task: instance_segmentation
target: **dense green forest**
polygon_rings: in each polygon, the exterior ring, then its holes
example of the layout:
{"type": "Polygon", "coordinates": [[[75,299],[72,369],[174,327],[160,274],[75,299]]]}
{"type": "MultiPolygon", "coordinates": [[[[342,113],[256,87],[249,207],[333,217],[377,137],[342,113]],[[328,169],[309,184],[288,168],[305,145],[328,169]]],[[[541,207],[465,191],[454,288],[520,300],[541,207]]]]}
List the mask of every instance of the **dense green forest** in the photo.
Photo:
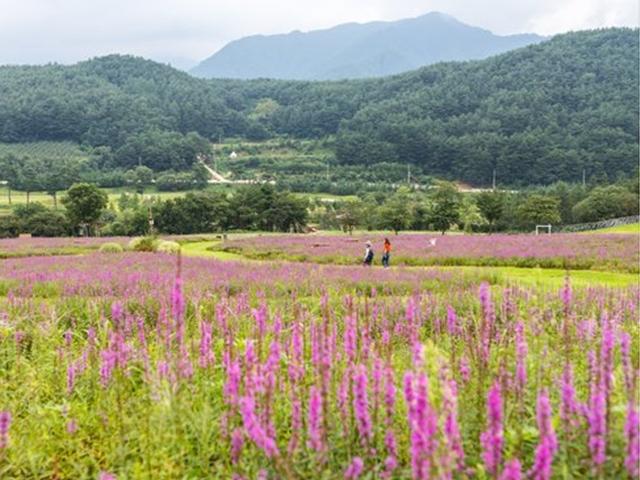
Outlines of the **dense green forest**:
{"type": "Polygon", "coordinates": [[[305,82],[270,80],[202,80],[158,63],[127,56],[107,56],[70,66],[0,67],[0,142],[73,141],[93,149],[92,168],[107,170],[144,166],[156,171],[191,169],[198,155],[208,153],[208,142],[231,136],[258,141],[274,137],[315,138],[335,137],[331,144],[337,163],[365,168],[378,164],[412,164],[425,175],[462,180],[478,186],[490,184],[494,169],[502,185],[547,184],[557,180],[578,181],[582,176],[614,179],[635,172],[638,156],[638,29],[608,29],[560,35],[539,45],[530,46],[480,61],[437,64],[401,75],[379,79],[330,82],[305,82]]]}

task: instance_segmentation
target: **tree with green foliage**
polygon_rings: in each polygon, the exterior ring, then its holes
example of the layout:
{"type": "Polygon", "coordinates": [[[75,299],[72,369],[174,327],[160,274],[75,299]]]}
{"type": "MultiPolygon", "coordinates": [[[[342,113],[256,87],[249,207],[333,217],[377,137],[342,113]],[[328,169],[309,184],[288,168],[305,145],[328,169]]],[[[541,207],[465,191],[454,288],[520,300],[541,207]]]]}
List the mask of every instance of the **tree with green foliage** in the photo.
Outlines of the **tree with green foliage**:
{"type": "Polygon", "coordinates": [[[39,170],[39,184],[48,194],[52,196],[54,204],[54,209],[57,209],[57,192],[68,189],[73,183],[77,181],[80,175],[81,165],[76,159],[70,158],[58,158],[54,159],[48,158],[42,161],[42,166],[39,170]]]}
{"type": "Polygon", "coordinates": [[[552,196],[537,194],[533,194],[528,196],[518,209],[518,214],[521,224],[527,228],[532,228],[537,225],[556,224],[560,223],[561,219],[559,209],[559,200],[552,196]]]}
{"type": "Polygon", "coordinates": [[[154,173],[152,169],[143,165],[141,165],[136,167],[125,172],[125,178],[128,184],[134,186],[137,193],[142,194],[144,193],[144,189],[152,183],[154,179],[154,173]]]}
{"type": "Polygon", "coordinates": [[[75,228],[79,227],[83,229],[86,235],[92,235],[95,229],[95,225],[99,219],[103,210],[107,207],[108,201],[108,197],[106,193],[95,185],[86,183],[78,183],[71,186],[61,201],[65,207],[67,217],[71,225],[75,228]]]}
{"type": "Polygon", "coordinates": [[[479,194],[476,199],[476,204],[481,214],[487,221],[492,232],[495,228],[495,224],[501,219],[504,210],[505,196],[502,192],[494,190],[492,191],[486,191],[479,194]]]}
{"type": "Polygon", "coordinates": [[[338,208],[337,214],[336,216],[342,231],[351,235],[353,234],[353,230],[360,225],[362,221],[363,209],[362,201],[357,199],[355,200],[341,202],[338,208]]]}
{"type": "Polygon", "coordinates": [[[378,223],[381,228],[386,229],[390,229],[397,235],[399,231],[407,229],[411,223],[412,219],[411,217],[409,193],[407,189],[401,188],[387,199],[379,208],[377,213],[378,223]]]}
{"type": "Polygon", "coordinates": [[[577,222],[592,222],[600,220],[634,215],[638,215],[638,195],[621,186],[613,185],[603,187],[597,187],[592,190],[585,199],[576,204],[573,208],[573,214],[577,222]]]}
{"type": "Polygon", "coordinates": [[[225,194],[210,192],[199,192],[197,193],[188,193],[183,197],[168,200],[153,207],[153,213],[156,228],[163,233],[178,234],[205,233],[226,230],[230,223],[229,217],[230,213],[229,202],[225,194]]]}
{"type": "Polygon", "coordinates": [[[19,165],[19,159],[14,155],[7,155],[0,158],[0,180],[6,182],[7,190],[7,196],[8,204],[11,205],[12,201],[11,193],[18,183],[19,165]]]}
{"type": "Polygon", "coordinates": [[[469,196],[463,196],[460,206],[460,223],[462,224],[463,228],[466,233],[472,233],[474,228],[482,226],[488,223],[486,218],[482,214],[476,202],[469,196]]]}
{"type": "Polygon", "coordinates": [[[447,182],[439,182],[429,195],[430,207],[430,222],[434,229],[441,232],[443,236],[451,226],[459,221],[460,215],[461,195],[454,184],[447,182]]]}

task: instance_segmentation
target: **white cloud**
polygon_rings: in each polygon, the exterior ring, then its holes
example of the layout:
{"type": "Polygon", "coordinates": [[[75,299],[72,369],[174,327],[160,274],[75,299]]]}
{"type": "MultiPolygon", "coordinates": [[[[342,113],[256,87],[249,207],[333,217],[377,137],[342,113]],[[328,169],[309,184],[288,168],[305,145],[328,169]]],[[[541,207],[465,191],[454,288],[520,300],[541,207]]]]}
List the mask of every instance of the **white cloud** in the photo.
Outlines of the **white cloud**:
{"type": "Polygon", "coordinates": [[[618,25],[638,25],[638,0],[487,0],[482,2],[467,0],[284,0],[277,1],[249,0],[23,0],[0,0],[0,63],[42,63],[53,61],[67,63],[109,53],[129,53],[186,66],[208,56],[228,42],[246,35],[282,33],[294,30],[310,30],[352,21],[392,20],[420,15],[434,10],[447,13],[469,24],[479,26],[501,34],[534,32],[547,35],[572,30],[618,25]]]}

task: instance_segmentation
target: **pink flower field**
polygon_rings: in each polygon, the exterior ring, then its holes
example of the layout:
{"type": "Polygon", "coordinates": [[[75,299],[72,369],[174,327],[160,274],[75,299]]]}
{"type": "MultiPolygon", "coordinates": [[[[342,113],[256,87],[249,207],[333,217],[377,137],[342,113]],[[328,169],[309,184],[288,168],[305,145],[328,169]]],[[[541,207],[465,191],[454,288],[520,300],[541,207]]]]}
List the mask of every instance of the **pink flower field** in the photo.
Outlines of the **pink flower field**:
{"type": "MultiPolygon", "coordinates": [[[[492,478],[496,479],[637,478],[640,442],[638,322],[640,291],[637,287],[573,287],[569,281],[560,290],[498,283],[478,272],[422,268],[369,269],[361,267],[278,262],[237,262],[149,253],[91,253],[77,255],[0,259],[0,477],[9,478],[175,479],[180,478],[289,479],[324,478],[369,479],[492,478]]],[[[420,243],[420,238],[397,238],[396,249],[420,243]]],[[[285,245],[298,245],[299,238],[268,240],[285,245]]]]}
{"type": "MultiPolygon", "coordinates": [[[[454,265],[458,264],[536,266],[547,266],[579,268],[607,268],[636,271],[640,260],[639,238],[635,235],[621,235],[617,234],[601,235],[566,234],[540,235],[446,235],[403,234],[389,237],[392,243],[392,264],[425,265],[435,264],[454,265]]],[[[323,236],[309,235],[263,236],[227,241],[224,248],[230,251],[238,251],[253,258],[285,258],[326,263],[359,263],[364,252],[366,240],[372,241],[378,260],[382,252],[383,237],[378,234],[369,236],[323,236]]]]}

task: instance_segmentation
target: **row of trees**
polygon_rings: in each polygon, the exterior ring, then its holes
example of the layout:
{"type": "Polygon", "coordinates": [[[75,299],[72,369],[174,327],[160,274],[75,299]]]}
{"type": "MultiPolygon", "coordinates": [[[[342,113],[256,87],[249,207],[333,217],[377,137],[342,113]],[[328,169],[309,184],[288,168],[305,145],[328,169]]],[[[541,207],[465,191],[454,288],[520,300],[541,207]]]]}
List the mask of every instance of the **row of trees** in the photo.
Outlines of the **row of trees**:
{"type": "Polygon", "coordinates": [[[351,232],[355,229],[388,229],[397,232],[404,230],[435,230],[443,233],[452,228],[470,231],[490,232],[495,231],[530,231],[538,224],[551,224],[557,227],[562,225],[596,221],[639,214],[638,179],[622,184],[596,187],[590,190],[582,186],[559,183],[549,187],[515,193],[496,190],[473,194],[461,194],[454,185],[446,182],[438,182],[426,192],[414,190],[404,187],[391,194],[380,192],[365,194],[353,200],[330,203],[317,203],[312,213],[312,221],[324,228],[339,228],[346,232],[351,232]]]}
{"type": "Polygon", "coordinates": [[[115,205],[110,206],[106,193],[93,184],[79,183],[69,188],[62,200],[65,209],[55,210],[49,209],[38,203],[16,206],[10,216],[0,218],[0,236],[12,237],[22,233],[30,233],[35,236],[93,235],[145,235],[151,233],[180,234],[222,232],[229,230],[246,230],[300,232],[306,227],[308,220],[308,204],[306,200],[278,190],[269,184],[242,187],[230,195],[217,192],[206,192],[188,193],[183,197],[162,201],[156,197],[144,198],[136,194],[123,194],[115,205]]]}
{"type": "Polygon", "coordinates": [[[15,190],[26,192],[28,204],[32,192],[43,191],[52,196],[55,208],[57,208],[57,193],[67,189],[76,182],[92,182],[104,187],[132,186],[140,193],[152,185],[160,191],[181,191],[205,188],[208,184],[209,174],[200,161],[192,164],[188,170],[179,171],[171,170],[156,172],[147,166],[141,165],[125,170],[117,168],[104,173],[93,159],[74,158],[22,157],[8,155],[0,158],[0,180],[6,181],[7,191],[7,203],[12,204],[11,192],[15,190]]]}

